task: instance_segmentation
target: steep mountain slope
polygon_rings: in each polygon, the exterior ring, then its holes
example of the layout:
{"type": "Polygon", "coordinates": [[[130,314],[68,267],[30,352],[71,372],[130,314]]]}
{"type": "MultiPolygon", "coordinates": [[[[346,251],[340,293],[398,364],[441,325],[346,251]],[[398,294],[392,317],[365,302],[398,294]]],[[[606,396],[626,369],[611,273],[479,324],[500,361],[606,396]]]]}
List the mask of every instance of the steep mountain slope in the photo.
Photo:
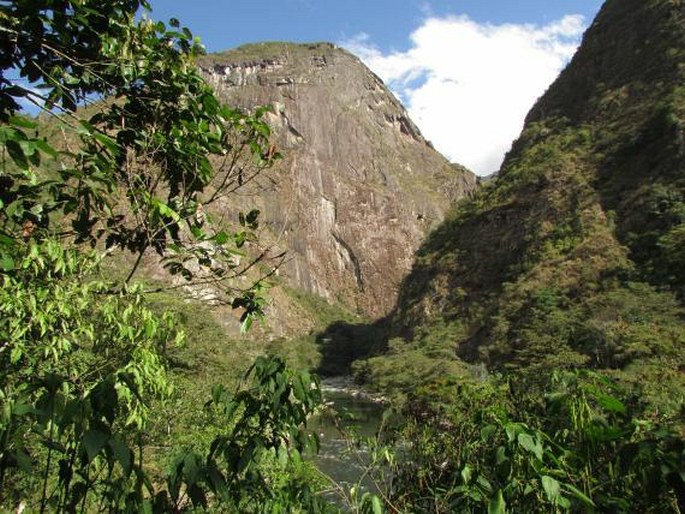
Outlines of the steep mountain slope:
{"type": "Polygon", "coordinates": [[[422,247],[412,272],[404,282],[397,307],[390,319],[391,335],[404,337],[392,343],[392,354],[415,351],[441,359],[484,363],[491,368],[524,370],[532,375],[558,367],[590,366],[612,370],[632,384],[657,377],[662,383],[645,382],[646,396],[671,389],[672,407],[682,401],[685,334],[681,304],[685,275],[685,2],[666,0],[608,0],[585,35],[582,45],[570,64],[529,113],[523,132],[508,154],[497,179],[480,190],[472,201],[461,202],[422,247]]]}
{"type": "MultiPolygon", "coordinates": [[[[274,108],[265,118],[273,128],[276,147],[285,157],[272,171],[268,179],[256,184],[245,198],[245,205],[259,207],[268,231],[262,234],[264,242],[276,245],[272,253],[288,250],[288,260],[281,270],[291,285],[344,304],[366,315],[385,315],[395,303],[399,283],[409,270],[415,253],[428,230],[441,221],[450,203],[471,193],[476,185],[476,176],[458,166],[451,165],[431,147],[408,117],[404,109],[377,77],[352,55],[329,44],[302,45],[279,43],[263,43],[207,56],[199,63],[204,75],[227,103],[250,110],[258,105],[269,104],[274,108]]],[[[235,203],[224,207],[228,211],[235,207],[235,203]]]]}

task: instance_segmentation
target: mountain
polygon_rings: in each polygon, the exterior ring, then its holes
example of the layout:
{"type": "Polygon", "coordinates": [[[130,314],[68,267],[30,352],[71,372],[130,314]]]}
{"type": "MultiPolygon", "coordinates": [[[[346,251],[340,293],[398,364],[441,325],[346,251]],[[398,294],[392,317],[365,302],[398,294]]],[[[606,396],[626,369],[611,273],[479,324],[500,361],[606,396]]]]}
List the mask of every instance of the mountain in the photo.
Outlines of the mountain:
{"type": "MultiPolygon", "coordinates": [[[[198,63],[205,77],[227,103],[250,111],[265,103],[273,106],[265,119],[273,129],[273,141],[284,158],[245,196],[245,205],[259,207],[264,231],[259,238],[273,247],[274,255],[287,250],[287,260],[278,271],[290,285],[370,316],[385,315],[395,304],[399,284],[410,269],[415,253],[430,228],[435,228],[452,202],[473,193],[478,180],[471,172],[450,163],[433,149],[409,118],[399,101],[389,92],[380,79],[349,53],[328,43],[311,44],[263,43],[206,56],[198,63]]],[[[226,212],[235,211],[235,200],[224,208],[226,212]]]]}
{"type": "Polygon", "coordinates": [[[396,308],[388,318],[389,352],[382,358],[357,365],[360,375],[377,379],[404,355],[420,354],[427,361],[423,378],[440,375],[447,362],[479,364],[495,370],[516,370],[538,377],[558,368],[590,367],[608,370],[619,378],[676,408],[683,402],[685,329],[682,305],[685,281],[685,20],[685,2],[665,0],[608,0],[586,33],[575,57],[528,114],[523,132],[513,144],[496,178],[482,187],[472,199],[458,203],[420,249],[412,270],[404,281],[396,308]]]}

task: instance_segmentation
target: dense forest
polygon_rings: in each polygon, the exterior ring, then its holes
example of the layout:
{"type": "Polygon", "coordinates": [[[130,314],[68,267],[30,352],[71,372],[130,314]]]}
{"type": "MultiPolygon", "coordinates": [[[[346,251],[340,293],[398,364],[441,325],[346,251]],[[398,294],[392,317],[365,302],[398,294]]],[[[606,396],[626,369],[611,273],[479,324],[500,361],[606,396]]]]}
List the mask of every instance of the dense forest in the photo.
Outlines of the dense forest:
{"type": "Polygon", "coordinates": [[[285,157],[273,138],[269,106],[244,111],[223,104],[200,70],[204,47],[179,21],[153,22],[147,0],[16,1],[0,2],[0,144],[0,510],[22,512],[394,512],[682,512],[685,508],[685,272],[685,4],[678,0],[608,0],[585,35],[577,55],[531,111],[497,176],[454,204],[444,220],[423,242],[391,313],[380,320],[366,320],[345,307],[285,285],[260,245],[260,211],[252,207],[221,216],[226,200],[285,157]],[[307,426],[312,417],[326,411],[317,374],[352,373],[359,384],[390,400],[377,437],[349,444],[364,449],[364,475],[375,487],[333,485],[308,458],[318,450],[318,438],[307,426]],[[269,287],[283,289],[312,320],[310,332],[299,337],[260,340],[259,323],[267,311],[269,287]],[[258,331],[250,340],[230,335],[210,312],[210,304],[235,311],[243,333],[258,331]],[[43,111],[38,117],[23,116],[18,101],[30,101],[43,111]],[[26,82],[9,80],[12,70],[26,82]]]}

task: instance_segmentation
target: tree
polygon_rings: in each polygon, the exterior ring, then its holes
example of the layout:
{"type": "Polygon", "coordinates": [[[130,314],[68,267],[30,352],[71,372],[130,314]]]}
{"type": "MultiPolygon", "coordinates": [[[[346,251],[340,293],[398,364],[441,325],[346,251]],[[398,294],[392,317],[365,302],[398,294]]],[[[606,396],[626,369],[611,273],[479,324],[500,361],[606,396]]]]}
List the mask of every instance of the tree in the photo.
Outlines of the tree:
{"type": "MultiPolygon", "coordinates": [[[[208,230],[205,213],[208,206],[253,178],[263,168],[280,156],[268,145],[269,127],[260,120],[263,109],[250,116],[221,105],[194,65],[194,58],[204,50],[196,38],[172,19],[169,27],[145,19],[135,23],[136,10],[150,7],[145,1],[47,1],[39,2],[11,2],[0,9],[3,73],[13,67],[45,93],[14,84],[3,76],[0,80],[0,118],[7,122],[0,137],[18,170],[10,174],[5,166],[3,202],[6,208],[2,231],[12,239],[35,227],[51,227],[53,232],[93,244],[99,239],[132,250],[140,257],[151,248],[164,257],[169,271],[202,281],[218,280],[225,286],[235,284],[234,278],[243,272],[231,257],[244,243],[257,223],[257,211],[242,217],[243,229],[234,234],[208,230]],[[18,108],[16,99],[22,96],[39,104],[44,101],[46,110],[64,112],[60,122],[68,125],[70,137],[80,139],[78,149],[58,152],[43,139],[29,137],[25,129],[34,128],[13,116],[18,108]],[[59,159],[59,177],[37,178],[33,169],[45,155],[59,159]],[[54,214],[66,215],[70,230],[54,224],[54,214]],[[93,105],[84,112],[73,112],[80,101],[93,105]],[[215,169],[211,156],[221,159],[220,170],[215,169]]],[[[235,291],[228,287],[230,296],[248,292],[238,306],[247,307],[245,321],[259,313],[259,302],[253,302],[252,290],[235,291]]],[[[3,262],[9,264],[12,252],[3,244],[3,262]]]]}
{"type": "Polygon", "coordinates": [[[269,127],[260,120],[263,109],[251,116],[222,105],[194,66],[194,58],[204,50],[197,39],[174,19],[167,25],[136,18],[137,11],[151,9],[146,0],[0,0],[0,133],[0,389],[0,504],[16,506],[20,502],[34,502],[28,508],[44,512],[96,508],[109,511],[180,508],[179,499],[188,493],[192,502],[207,502],[203,487],[220,500],[227,490],[255,477],[245,471],[244,459],[270,451],[289,462],[292,454],[285,438],[267,439],[275,434],[297,431],[316,403],[317,383],[285,371],[277,361],[267,361],[257,366],[258,392],[223,401],[246,419],[239,441],[225,436],[206,459],[208,468],[194,466],[193,455],[171,475],[167,497],[151,482],[144,469],[142,438],[150,400],[167,395],[170,387],[163,362],[166,345],[182,339],[169,316],[157,317],[146,307],[141,289],[130,281],[144,253],[156,250],[173,274],[222,287],[228,301],[243,309],[243,328],[262,312],[258,281],[245,289],[235,289],[235,278],[254,265],[254,261],[239,266],[234,258],[257,225],[258,211],[241,215],[237,232],[214,228],[205,208],[235,190],[279,156],[268,143],[269,127]],[[110,282],[96,279],[99,263],[114,245],[137,253],[137,260],[126,281],[110,282]],[[241,441],[249,444],[230,480],[215,454],[223,447],[227,457],[241,441]],[[47,115],[36,121],[18,115],[20,97],[43,107],[47,115]],[[270,404],[275,425],[262,437],[255,430],[252,415],[262,416],[270,404]],[[61,144],[41,134],[47,123],[65,135],[61,144]],[[28,83],[20,86],[6,76],[14,68],[28,83]]]}

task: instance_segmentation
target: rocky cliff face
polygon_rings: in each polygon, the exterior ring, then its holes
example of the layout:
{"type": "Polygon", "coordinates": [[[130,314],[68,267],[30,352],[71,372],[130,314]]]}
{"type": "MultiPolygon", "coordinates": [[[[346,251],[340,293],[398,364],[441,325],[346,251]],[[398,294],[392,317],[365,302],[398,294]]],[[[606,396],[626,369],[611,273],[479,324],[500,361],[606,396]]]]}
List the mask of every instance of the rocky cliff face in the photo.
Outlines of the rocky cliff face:
{"type": "Polygon", "coordinates": [[[260,207],[271,243],[288,251],[289,259],[282,269],[291,284],[329,299],[341,301],[367,315],[383,315],[394,305],[400,281],[410,269],[414,254],[427,232],[441,221],[448,206],[454,201],[470,194],[476,186],[476,176],[460,167],[450,164],[431,147],[408,117],[406,111],[377,77],[352,55],[330,44],[305,45],[265,43],[207,56],[199,63],[203,74],[229,104],[249,110],[259,105],[270,104],[274,108],[266,117],[274,132],[274,142],[284,158],[271,173],[272,185],[261,189],[250,201],[260,207]]]}
{"type": "Polygon", "coordinates": [[[504,368],[533,366],[540,370],[583,365],[616,369],[632,369],[635,377],[652,369],[677,369],[683,362],[682,300],[685,268],[685,5],[679,0],[608,0],[585,36],[578,54],[529,114],[524,130],[508,155],[497,178],[476,194],[474,201],[461,204],[429,238],[404,285],[392,322],[395,332],[423,347],[436,325],[443,331],[440,338],[462,359],[504,368]]]}

